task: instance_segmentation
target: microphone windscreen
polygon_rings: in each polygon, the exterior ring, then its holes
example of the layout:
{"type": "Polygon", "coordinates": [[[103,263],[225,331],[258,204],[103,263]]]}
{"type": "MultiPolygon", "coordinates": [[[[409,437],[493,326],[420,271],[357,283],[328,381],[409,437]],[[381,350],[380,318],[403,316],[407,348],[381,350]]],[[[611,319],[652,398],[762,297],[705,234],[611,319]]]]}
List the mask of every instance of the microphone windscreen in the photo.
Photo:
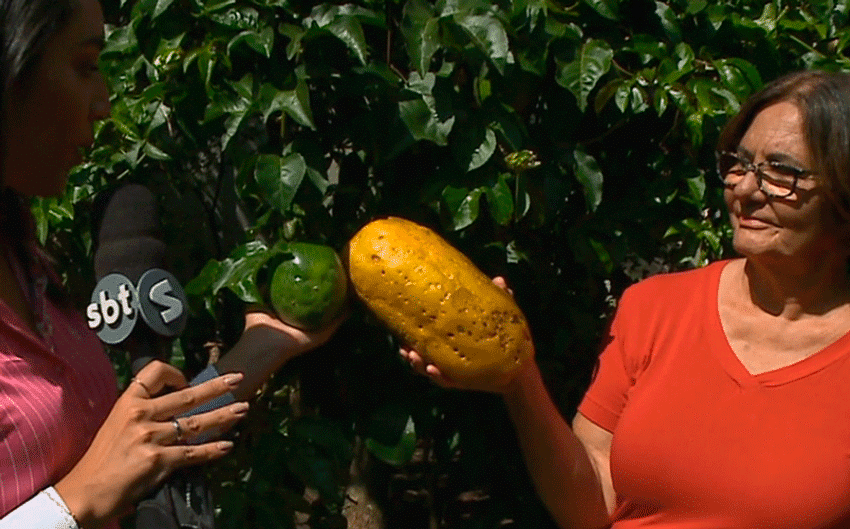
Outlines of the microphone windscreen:
{"type": "Polygon", "coordinates": [[[166,247],[162,239],[158,205],[154,194],[144,186],[136,184],[128,184],[95,200],[93,216],[96,228],[94,260],[95,275],[98,281],[110,273],[121,273],[136,284],[143,273],[153,268],[165,268],[166,247]]]}

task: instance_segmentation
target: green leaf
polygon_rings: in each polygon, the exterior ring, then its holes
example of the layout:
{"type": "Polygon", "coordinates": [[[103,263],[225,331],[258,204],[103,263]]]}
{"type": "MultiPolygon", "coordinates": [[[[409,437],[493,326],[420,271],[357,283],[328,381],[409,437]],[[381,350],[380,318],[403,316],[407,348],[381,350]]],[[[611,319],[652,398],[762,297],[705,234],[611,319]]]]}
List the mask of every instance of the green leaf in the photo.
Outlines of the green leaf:
{"type": "Polygon", "coordinates": [[[457,21],[470,37],[474,45],[485,54],[500,74],[504,74],[505,67],[514,62],[510,49],[507,34],[501,22],[493,16],[477,15],[462,16],[457,21]]]}
{"type": "Polygon", "coordinates": [[[486,191],[482,188],[477,188],[470,191],[465,188],[457,188],[450,186],[446,186],[443,191],[442,197],[448,208],[452,223],[451,230],[459,230],[467,227],[473,223],[477,218],[479,214],[479,204],[481,195],[486,191]]]}
{"type": "Polygon", "coordinates": [[[212,14],[209,18],[215,22],[221,25],[234,30],[258,30],[260,26],[259,15],[257,9],[246,7],[230,9],[223,13],[212,14]]]}
{"type": "Polygon", "coordinates": [[[686,126],[691,138],[691,142],[693,146],[698,146],[702,145],[704,136],[703,127],[705,114],[700,112],[696,112],[686,116],[686,126]]]}
{"type": "Polygon", "coordinates": [[[290,117],[300,124],[316,131],[316,129],[310,104],[309,88],[306,82],[302,77],[298,76],[295,88],[291,90],[279,90],[270,84],[265,84],[260,88],[259,97],[259,103],[263,116],[264,121],[268,120],[269,116],[276,111],[284,111],[290,117]]]}
{"type": "Polygon", "coordinates": [[[235,109],[229,112],[225,122],[225,132],[221,138],[222,144],[222,150],[227,150],[231,141],[238,131],[239,128],[248,114],[248,108],[243,109],[235,109]]]}
{"type": "Polygon", "coordinates": [[[636,84],[632,87],[630,96],[631,100],[631,109],[634,114],[639,114],[645,111],[649,108],[649,96],[643,88],[636,84]]]}
{"type": "Polygon", "coordinates": [[[595,158],[580,147],[577,147],[573,152],[575,176],[584,189],[584,195],[588,211],[592,212],[596,210],[602,199],[603,175],[595,158]]]}
{"type": "Polygon", "coordinates": [[[633,79],[617,84],[614,96],[615,104],[621,112],[624,112],[628,106],[631,99],[631,90],[634,85],[633,79]]]}
{"type": "Polygon", "coordinates": [[[489,206],[489,211],[492,218],[499,224],[505,226],[509,224],[512,219],[514,204],[511,190],[507,180],[508,174],[500,174],[495,185],[485,188],[486,195],[489,206]]]}
{"type": "Polygon", "coordinates": [[[688,0],[688,5],[685,12],[689,15],[694,15],[702,11],[706,8],[708,4],[707,0],[688,0]]]}
{"type": "Polygon", "coordinates": [[[242,32],[232,39],[228,45],[228,53],[231,53],[232,48],[240,43],[244,43],[259,54],[264,56],[270,58],[274,43],[274,32],[272,28],[266,27],[260,31],[248,30],[242,32]]]}
{"type": "MultiPolygon", "coordinates": [[[[678,60],[676,66],[680,73],[679,76],[694,70],[694,62],[696,58],[692,48],[686,42],[679,42],[675,48],[675,55],[678,60]]],[[[679,77],[669,80],[669,82],[676,81],[679,77]]]]}
{"type": "Polygon", "coordinates": [[[297,152],[284,157],[273,155],[260,155],[257,160],[255,168],[255,177],[257,182],[265,192],[266,201],[274,208],[282,213],[286,213],[290,207],[297,191],[304,179],[307,168],[304,158],[297,152]]]}
{"type": "Polygon", "coordinates": [[[204,15],[208,17],[215,13],[223,10],[235,4],[236,4],[236,0],[201,0],[204,1],[204,15]]]}
{"type": "Polygon", "coordinates": [[[593,250],[598,260],[602,265],[606,273],[609,274],[613,271],[614,264],[610,254],[603,243],[591,237],[592,238],[588,238],[588,242],[593,250]]]}
{"type": "Polygon", "coordinates": [[[359,61],[363,65],[367,64],[368,60],[368,48],[362,26],[356,18],[349,16],[342,16],[329,25],[327,29],[335,36],[344,43],[359,61]]]}
{"type": "Polygon", "coordinates": [[[166,153],[151,143],[145,142],[143,149],[146,155],[158,161],[167,161],[171,160],[171,156],[166,153]]]}
{"type": "Polygon", "coordinates": [[[576,59],[569,63],[559,63],[559,71],[557,79],[558,84],[568,89],[576,98],[580,110],[585,111],[589,95],[598,82],[610,69],[612,64],[613,52],[607,42],[601,40],[591,39],[583,44],[576,59]]]}
{"type": "Polygon", "coordinates": [[[653,105],[655,109],[658,116],[663,115],[666,110],[668,106],[669,100],[668,95],[666,91],[663,87],[659,87],[654,91],[653,105]]]}
{"type": "Polygon", "coordinates": [[[468,127],[459,130],[459,137],[452,145],[455,157],[461,167],[466,171],[472,171],[484,165],[492,156],[495,151],[497,145],[495,132],[488,127],[468,127]]]}
{"type": "Polygon", "coordinates": [[[703,174],[695,177],[689,178],[686,180],[689,192],[688,194],[689,202],[701,208],[704,204],[704,200],[706,188],[706,183],[703,174]]]}
{"type": "Polygon", "coordinates": [[[449,136],[455,121],[455,115],[450,115],[444,119],[439,115],[437,100],[431,93],[437,76],[430,72],[420,78],[416,72],[412,72],[409,79],[408,90],[422,95],[418,98],[410,99],[399,102],[400,117],[407,127],[413,137],[417,140],[427,140],[439,145],[447,145],[449,136]]]}
{"type": "Polygon", "coordinates": [[[106,26],[105,31],[106,39],[104,44],[104,48],[101,54],[103,60],[111,55],[119,55],[130,52],[137,49],[138,43],[135,33],[131,25],[126,26],[112,27],[106,26]]]}
{"type": "Polygon", "coordinates": [[[662,28],[669,39],[673,42],[680,42],[682,39],[682,31],[679,22],[678,16],[670,7],[670,6],[660,1],[655,1],[656,5],[655,14],[659,17],[662,28]]]}
{"type": "Polygon", "coordinates": [[[414,421],[409,415],[404,428],[398,439],[398,442],[393,445],[385,444],[373,438],[367,438],[365,444],[368,451],[374,456],[388,464],[398,467],[402,466],[410,462],[414,454],[417,440],[414,421]]]}
{"type": "Polygon", "coordinates": [[[233,90],[222,103],[209,106],[205,117],[206,122],[216,119],[222,115],[226,115],[225,124],[225,131],[221,139],[223,150],[227,150],[231,140],[236,134],[244,119],[251,113],[253,104],[253,74],[246,74],[241,80],[235,83],[228,83],[233,90]]]}
{"type": "Polygon", "coordinates": [[[632,36],[629,49],[634,52],[645,56],[643,60],[644,63],[648,62],[649,58],[661,59],[669,55],[667,45],[655,36],[639,33],[632,36]]]}
{"type": "Polygon", "coordinates": [[[762,82],[760,74],[753,64],[743,59],[737,58],[726,58],[713,61],[714,66],[726,88],[735,93],[738,98],[742,101],[756,90],[762,86],[762,82]]]}
{"type": "Polygon", "coordinates": [[[436,51],[440,49],[439,32],[439,18],[434,15],[433,8],[423,0],[410,0],[404,5],[401,30],[404,37],[411,64],[421,75],[430,69],[430,63],[436,51]]]}
{"type": "Polygon", "coordinates": [[[183,287],[186,293],[189,297],[200,296],[210,291],[220,275],[221,265],[217,260],[210,259],[197,275],[183,287]]]}
{"type": "Polygon", "coordinates": [[[754,22],[767,33],[771,33],[775,31],[777,26],[778,20],[780,16],[776,5],[772,2],[766,2],[763,9],[761,16],[754,22]]]}
{"type": "Polygon", "coordinates": [[[174,2],[174,0],[157,0],[156,6],[151,17],[152,19],[156,19],[166,11],[174,2]]]}
{"type": "Polygon", "coordinates": [[[610,20],[618,20],[619,16],[616,7],[618,5],[615,0],[584,0],[584,2],[595,10],[600,15],[610,20]]]}
{"type": "Polygon", "coordinates": [[[145,16],[150,15],[152,21],[157,18],[172,4],[174,0],[141,0],[133,6],[133,15],[134,19],[139,19],[145,16]]]}
{"type": "Polygon", "coordinates": [[[350,6],[340,6],[321,4],[315,7],[308,18],[304,22],[304,26],[309,28],[314,25],[329,32],[345,44],[348,48],[357,58],[361,64],[365,65],[368,60],[368,48],[363,29],[357,15],[364,15],[372,19],[371,13],[367,10],[350,6]]]}
{"type": "Polygon", "coordinates": [[[607,105],[617,92],[621,85],[623,85],[626,81],[619,78],[615,78],[610,81],[600,88],[594,99],[594,109],[597,114],[600,114],[606,105],[607,105]]]}
{"type": "Polygon", "coordinates": [[[210,298],[216,295],[223,287],[233,291],[241,301],[248,303],[258,303],[264,301],[255,283],[257,272],[270,256],[271,252],[263,242],[254,241],[236,248],[229,257],[221,261],[212,260],[207,262],[199,275],[187,284],[185,288],[188,295],[193,296],[208,294],[210,298]]]}

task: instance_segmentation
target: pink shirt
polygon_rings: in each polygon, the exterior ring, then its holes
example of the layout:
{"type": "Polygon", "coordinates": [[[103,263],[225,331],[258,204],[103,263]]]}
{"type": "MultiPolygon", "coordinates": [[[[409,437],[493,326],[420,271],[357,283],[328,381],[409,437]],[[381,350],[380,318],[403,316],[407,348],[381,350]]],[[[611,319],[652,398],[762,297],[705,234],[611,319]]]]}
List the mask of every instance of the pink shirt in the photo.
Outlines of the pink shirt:
{"type": "Polygon", "coordinates": [[[43,293],[46,281],[43,274],[37,277],[32,302],[41,336],[34,333],[4,302],[0,301],[0,518],[47,486],[54,484],[69,471],[84,453],[117,398],[116,378],[112,366],[95,334],[91,332],[78,314],[58,308],[46,299],[43,293]]]}

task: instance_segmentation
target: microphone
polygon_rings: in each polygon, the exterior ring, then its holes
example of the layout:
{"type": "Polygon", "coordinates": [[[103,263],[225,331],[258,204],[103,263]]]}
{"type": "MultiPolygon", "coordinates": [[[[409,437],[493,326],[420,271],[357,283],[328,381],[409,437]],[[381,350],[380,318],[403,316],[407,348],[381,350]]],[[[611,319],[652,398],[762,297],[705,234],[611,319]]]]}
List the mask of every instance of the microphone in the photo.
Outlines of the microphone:
{"type": "MultiPolygon", "coordinates": [[[[96,331],[102,341],[115,345],[119,344],[129,352],[133,376],[153,359],[167,360],[165,345],[184,330],[188,315],[186,294],[175,277],[166,270],[166,249],[159,220],[160,212],[154,195],[143,185],[129,184],[96,197],[93,209],[93,224],[96,228],[93,238],[96,242],[94,265],[97,282],[87,309],[88,325],[96,331]]],[[[167,480],[139,502],[135,510],[135,529],[150,529],[163,527],[212,526],[213,507],[203,471],[186,468],[173,473],[167,480]]],[[[225,395],[184,414],[190,415],[232,402],[234,397],[225,395]]],[[[190,439],[193,444],[204,442],[211,434],[190,439]]],[[[190,384],[194,385],[213,375],[205,374],[203,378],[196,377],[190,384]]]]}
{"type": "Polygon", "coordinates": [[[154,358],[166,358],[165,345],[184,330],[188,314],[188,302],[185,292],[175,277],[166,270],[166,249],[159,220],[160,213],[156,198],[146,187],[138,184],[129,184],[97,196],[93,205],[94,238],[96,245],[94,256],[94,266],[97,283],[86,311],[88,324],[104,343],[123,346],[129,352],[133,375],[154,358]],[[140,318],[144,323],[137,324],[140,318]]]}

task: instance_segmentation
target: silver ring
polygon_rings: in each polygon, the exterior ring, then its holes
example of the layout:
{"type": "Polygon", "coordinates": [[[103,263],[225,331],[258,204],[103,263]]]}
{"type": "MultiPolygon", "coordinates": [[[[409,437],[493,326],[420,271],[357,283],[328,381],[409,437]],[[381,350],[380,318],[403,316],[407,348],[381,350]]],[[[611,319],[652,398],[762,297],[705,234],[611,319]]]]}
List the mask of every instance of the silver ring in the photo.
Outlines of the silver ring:
{"type": "Polygon", "coordinates": [[[183,430],[177,418],[172,419],[172,425],[173,425],[177,435],[176,440],[177,442],[181,442],[184,440],[183,437],[183,430]]]}

